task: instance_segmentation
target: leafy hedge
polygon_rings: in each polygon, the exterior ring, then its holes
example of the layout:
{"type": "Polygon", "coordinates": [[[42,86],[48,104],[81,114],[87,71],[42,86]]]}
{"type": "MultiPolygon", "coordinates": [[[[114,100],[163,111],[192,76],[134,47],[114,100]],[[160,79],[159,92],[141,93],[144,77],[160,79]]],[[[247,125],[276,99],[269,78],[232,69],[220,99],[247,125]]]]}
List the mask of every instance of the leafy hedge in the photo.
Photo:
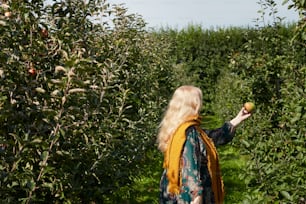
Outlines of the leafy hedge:
{"type": "MultiPolygon", "coordinates": [[[[266,203],[280,201],[296,203],[305,201],[305,179],[304,181],[305,173],[304,168],[306,160],[304,159],[305,151],[305,134],[306,104],[305,79],[306,75],[305,58],[302,56],[306,49],[297,41],[290,43],[294,33],[279,26],[275,26],[262,29],[256,31],[258,38],[250,40],[245,45],[245,51],[240,54],[233,57],[231,66],[241,80],[243,85],[247,87],[241,94],[249,96],[246,98],[254,100],[258,108],[256,113],[250,122],[248,128],[244,129],[241,140],[245,146],[245,150],[250,157],[250,160],[244,176],[252,191],[259,191],[254,198],[251,193],[248,199],[251,204],[255,200],[260,203],[264,202],[266,203]]],[[[240,82],[236,85],[241,86],[240,82]]]]}
{"type": "Polygon", "coordinates": [[[147,150],[153,148],[155,140],[152,136],[156,128],[159,115],[172,84],[170,61],[167,57],[168,43],[144,30],[145,24],[141,18],[135,15],[127,15],[125,7],[108,4],[101,0],[85,2],[76,0],[56,2],[46,6],[42,1],[11,1],[1,5],[0,68],[1,73],[0,98],[0,142],[1,146],[0,159],[0,184],[1,188],[0,201],[7,203],[35,203],[51,201],[53,203],[73,203],[106,202],[116,189],[131,182],[131,175],[141,172],[143,163],[147,161],[147,150]],[[11,16],[4,16],[5,12],[10,12],[11,16]]]}

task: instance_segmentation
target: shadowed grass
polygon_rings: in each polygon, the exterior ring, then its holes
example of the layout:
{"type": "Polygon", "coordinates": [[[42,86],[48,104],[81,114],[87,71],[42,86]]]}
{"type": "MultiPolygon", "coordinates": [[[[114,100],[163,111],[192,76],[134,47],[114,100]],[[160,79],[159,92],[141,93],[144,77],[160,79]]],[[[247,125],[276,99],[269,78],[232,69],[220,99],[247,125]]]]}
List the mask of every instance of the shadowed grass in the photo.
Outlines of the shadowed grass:
{"type": "Polygon", "coordinates": [[[113,200],[109,203],[128,204],[158,204],[159,196],[159,184],[161,175],[163,170],[162,166],[163,158],[160,152],[155,150],[147,154],[150,154],[150,161],[143,165],[143,173],[140,175],[134,175],[132,179],[134,181],[130,185],[122,187],[116,191],[112,197],[113,200]]]}
{"type": "Polygon", "coordinates": [[[220,160],[221,164],[222,173],[225,189],[225,204],[227,204],[242,203],[244,196],[246,193],[246,187],[245,182],[238,176],[245,167],[247,158],[244,156],[239,154],[239,150],[237,148],[228,145],[219,149],[220,160]]]}

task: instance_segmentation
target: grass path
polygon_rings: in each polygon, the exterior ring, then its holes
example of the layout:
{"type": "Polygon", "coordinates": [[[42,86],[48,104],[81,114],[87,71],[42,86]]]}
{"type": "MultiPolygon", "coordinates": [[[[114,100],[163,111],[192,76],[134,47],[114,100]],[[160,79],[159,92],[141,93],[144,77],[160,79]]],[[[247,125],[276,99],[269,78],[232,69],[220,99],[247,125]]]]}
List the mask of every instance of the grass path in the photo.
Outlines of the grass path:
{"type": "Polygon", "coordinates": [[[239,174],[241,174],[245,167],[247,158],[244,156],[240,155],[238,149],[231,146],[222,147],[219,151],[222,172],[225,189],[226,194],[225,197],[225,204],[229,204],[242,203],[244,195],[245,195],[246,191],[246,187],[244,182],[239,176],[239,174]]]}

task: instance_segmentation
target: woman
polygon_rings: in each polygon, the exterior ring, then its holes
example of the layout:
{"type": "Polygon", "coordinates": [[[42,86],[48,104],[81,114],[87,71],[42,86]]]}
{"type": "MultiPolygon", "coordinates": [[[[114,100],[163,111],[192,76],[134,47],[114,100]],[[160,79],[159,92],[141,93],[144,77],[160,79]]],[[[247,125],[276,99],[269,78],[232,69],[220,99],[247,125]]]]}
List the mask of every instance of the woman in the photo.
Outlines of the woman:
{"type": "Polygon", "coordinates": [[[203,131],[200,127],[200,118],[199,114],[202,107],[202,93],[199,88],[192,86],[180,86],[174,93],[163,118],[160,125],[157,141],[159,150],[164,154],[164,170],[160,184],[160,203],[174,204],[177,203],[205,204],[212,203],[223,203],[224,196],[223,185],[220,170],[217,152],[214,145],[222,145],[231,141],[234,135],[235,129],[240,123],[251,115],[243,107],[236,117],[229,122],[227,122],[220,128],[210,131],[203,131]]]}

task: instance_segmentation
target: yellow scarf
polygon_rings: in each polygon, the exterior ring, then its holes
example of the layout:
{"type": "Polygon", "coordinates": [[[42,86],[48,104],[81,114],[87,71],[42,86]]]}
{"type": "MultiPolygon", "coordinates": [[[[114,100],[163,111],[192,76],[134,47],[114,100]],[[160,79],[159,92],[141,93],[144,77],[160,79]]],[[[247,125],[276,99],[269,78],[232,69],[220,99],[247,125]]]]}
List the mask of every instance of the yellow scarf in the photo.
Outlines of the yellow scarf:
{"type": "Polygon", "coordinates": [[[206,148],[208,164],[208,168],[212,182],[212,189],[214,193],[215,203],[223,203],[224,197],[224,190],[219,163],[217,151],[215,147],[213,142],[200,127],[200,116],[194,116],[189,118],[183,123],[178,127],[172,136],[172,138],[164,155],[164,168],[167,169],[167,177],[169,181],[168,187],[169,193],[179,194],[180,192],[181,181],[180,174],[180,163],[181,155],[186,138],[186,132],[187,128],[194,125],[199,132],[204,143],[206,148]]]}

